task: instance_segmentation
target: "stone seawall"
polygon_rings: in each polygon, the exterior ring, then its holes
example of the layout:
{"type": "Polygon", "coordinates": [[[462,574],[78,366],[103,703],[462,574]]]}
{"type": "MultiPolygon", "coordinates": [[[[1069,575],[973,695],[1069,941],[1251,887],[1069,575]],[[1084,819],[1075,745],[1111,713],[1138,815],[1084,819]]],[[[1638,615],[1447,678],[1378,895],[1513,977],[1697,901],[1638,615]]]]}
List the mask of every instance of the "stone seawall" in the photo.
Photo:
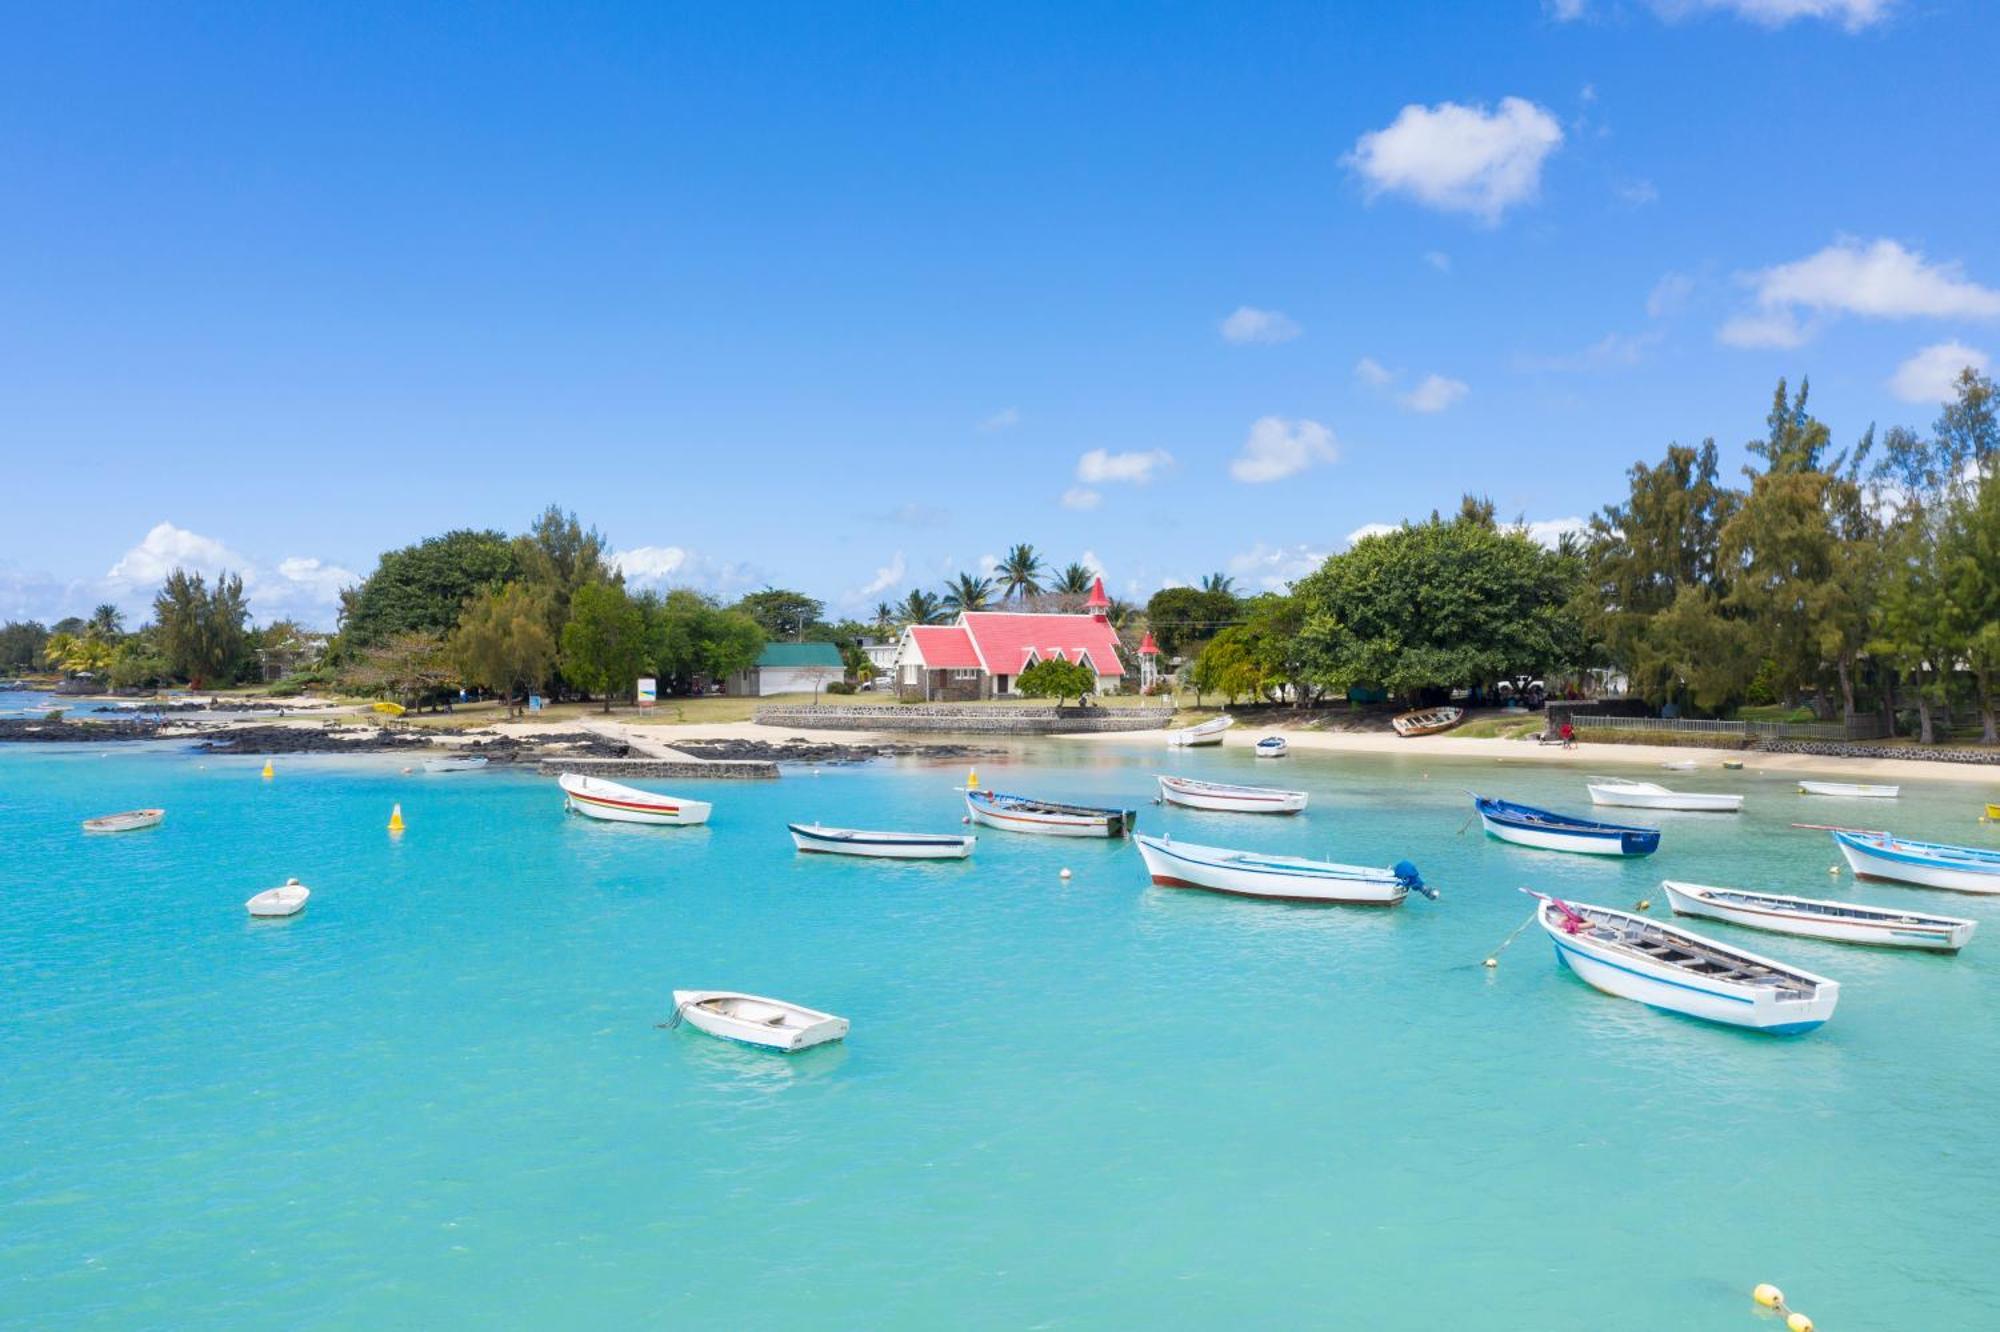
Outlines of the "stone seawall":
{"type": "Polygon", "coordinates": [[[884,732],[924,732],[999,735],[1043,735],[1152,730],[1169,725],[1173,713],[1163,709],[1113,709],[1009,708],[938,705],[901,705],[856,708],[768,707],[756,709],[752,719],[759,725],[815,730],[846,730],[884,732]]]}
{"type": "Polygon", "coordinates": [[[1973,765],[2000,765],[2000,750],[1881,745],[1859,742],[1759,740],[1750,748],[1759,753],[1780,753],[1842,758],[1903,759],[1973,765]]]}
{"type": "Polygon", "coordinates": [[[748,780],[777,778],[780,774],[776,763],[758,760],[675,760],[656,758],[629,757],[625,758],[543,758],[538,765],[538,774],[545,776],[556,776],[566,772],[606,778],[648,778],[694,780],[748,780]]]}

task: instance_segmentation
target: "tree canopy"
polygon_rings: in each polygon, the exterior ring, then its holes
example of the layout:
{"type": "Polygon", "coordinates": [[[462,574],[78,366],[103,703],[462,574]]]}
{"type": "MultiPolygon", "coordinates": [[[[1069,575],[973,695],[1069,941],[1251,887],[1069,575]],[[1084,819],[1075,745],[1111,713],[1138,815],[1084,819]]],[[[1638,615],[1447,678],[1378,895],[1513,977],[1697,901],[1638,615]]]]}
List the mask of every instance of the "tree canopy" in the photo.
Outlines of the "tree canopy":
{"type": "Polygon", "coordinates": [[[604,711],[609,711],[613,693],[625,691],[653,661],[655,645],[644,608],[629,597],[621,585],[602,581],[583,584],[571,596],[569,616],[561,634],[561,666],[564,676],[584,691],[602,695],[604,711]]]}
{"type": "Polygon", "coordinates": [[[418,630],[446,634],[453,630],[471,596],[521,575],[521,548],[499,531],[460,529],[382,554],[374,571],[358,587],[343,593],[343,632],[350,645],[364,648],[395,632],[418,630]]]}

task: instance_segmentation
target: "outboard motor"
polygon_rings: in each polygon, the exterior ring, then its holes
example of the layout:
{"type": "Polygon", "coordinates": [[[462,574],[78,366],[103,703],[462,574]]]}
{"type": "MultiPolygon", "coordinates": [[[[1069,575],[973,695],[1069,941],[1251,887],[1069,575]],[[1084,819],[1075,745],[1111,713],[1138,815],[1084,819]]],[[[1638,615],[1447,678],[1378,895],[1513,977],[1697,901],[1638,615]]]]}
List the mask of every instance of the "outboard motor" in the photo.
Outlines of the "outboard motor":
{"type": "Polygon", "coordinates": [[[1433,901],[1438,900],[1439,894],[1434,890],[1426,886],[1416,866],[1409,860],[1402,860],[1392,867],[1392,872],[1406,889],[1417,892],[1433,901]]]}

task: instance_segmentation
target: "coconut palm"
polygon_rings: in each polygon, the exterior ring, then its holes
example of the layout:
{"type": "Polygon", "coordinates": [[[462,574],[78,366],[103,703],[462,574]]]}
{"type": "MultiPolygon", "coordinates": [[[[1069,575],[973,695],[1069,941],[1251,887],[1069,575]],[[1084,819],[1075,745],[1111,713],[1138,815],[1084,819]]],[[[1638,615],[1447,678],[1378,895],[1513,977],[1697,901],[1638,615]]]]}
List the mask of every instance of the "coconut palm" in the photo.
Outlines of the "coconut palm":
{"type": "Polygon", "coordinates": [[[992,580],[967,573],[960,573],[947,586],[940,605],[943,612],[951,614],[984,610],[991,604],[994,588],[992,580]]]}
{"type": "Polygon", "coordinates": [[[1073,610],[1090,591],[1095,575],[1091,569],[1077,562],[1071,562],[1056,574],[1053,591],[1064,599],[1065,608],[1073,610]]]}
{"type": "Polygon", "coordinates": [[[1014,546],[999,563],[996,573],[1007,597],[1016,598],[1038,595],[1043,590],[1039,580],[1046,568],[1045,563],[1030,544],[1022,543],[1014,546]]]}
{"type": "Polygon", "coordinates": [[[77,649],[79,641],[78,637],[67,632],[59,632],[51,635],[45,642],[43,648],[43,660],[46,665],[57,670],[65,671],[69,670],[67,663],[77,649]]]}
{"type": "Polygon", "coordinates": [[[887,634],[895,628],[898,617],[898,610],[886,602],[879,602],[874,612],[874,626],[879,632],[887,634]]]}
{"type": "Polygon", "coordinates": [[[89,631],[106,640],[114,639],[123,632],[123,616],[118,607],[109,603],[96,606],[88,623],[89,631]]]}
{"type": "Polygon", "coordinates": [[[1219,571],[1204,576],[1201,581],[1199,591],[1210,592],[1234,593],[1234,578],[1226,574],[1219,571]]]}
{"type": "Polygon", "coordinates": [[[898,609],[898,617],[907,623],[920,624],[932,624],[938,619],[941,611],[940,600],[937,595],[920,589],[913,589],[898,609]]]}

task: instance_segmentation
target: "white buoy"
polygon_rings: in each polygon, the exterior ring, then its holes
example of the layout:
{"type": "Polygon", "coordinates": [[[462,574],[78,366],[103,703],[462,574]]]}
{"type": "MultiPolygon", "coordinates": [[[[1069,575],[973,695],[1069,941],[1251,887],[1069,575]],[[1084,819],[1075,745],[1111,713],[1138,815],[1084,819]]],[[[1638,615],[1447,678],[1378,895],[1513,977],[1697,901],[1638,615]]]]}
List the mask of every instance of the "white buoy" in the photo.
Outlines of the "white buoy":
{"type": "Polygon", "coordinates": [[[1072,872],[1067,866],[1060,870],[1060,879],[1067,880],[1072,877],[1072,872]]]}

